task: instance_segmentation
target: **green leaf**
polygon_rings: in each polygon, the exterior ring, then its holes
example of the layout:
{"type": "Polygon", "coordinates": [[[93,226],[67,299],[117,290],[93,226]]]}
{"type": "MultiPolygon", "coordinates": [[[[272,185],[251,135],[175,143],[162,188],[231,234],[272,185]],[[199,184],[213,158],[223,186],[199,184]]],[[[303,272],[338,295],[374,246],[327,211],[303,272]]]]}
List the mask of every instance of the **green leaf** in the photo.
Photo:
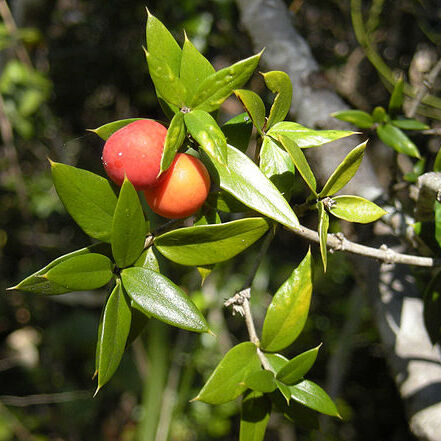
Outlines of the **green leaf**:
{"type": "Polygon", "coordinates": [[[189,104],[189,107],[206,111],[211,112],[219,108],[222,103],[232,94],[233,90],[240,88],[248,81],[258,64],[261,54],[260,53],[238,62],[230,66],[220,70],[211,75],[201,82],[195,94],[189,104]]]}
{"type": "Polygon", "coordinates": [[[269,229],[269,222],[263,218],[249,218],[213,225],[200,225],[173,230],[155,238],[155,247],[166,257],[170,260],[183,265],[196,266],[208,265],[228,260],[241,252],[247,248],[260,238],[269,229]]]}
{"type": "Polygon", "coordinates": [[[131,314],[130,305],[121,285],[120,279],[106,302],[102,319],[101,330],[99,337],[98,368],[98,386],[97,391],[111,379],[118,367],[124,352],[131,325],[131,314]]]}
{"type": "Polygon", "coordinates": [[[401,129],[406,130],[425,130],[429,129],[429,126],[417,120],[413,119],[395,119],[391,121],[391,124],[401,129]]]}
{"type": "Polygon", "coordinates": [[[435,238],[439,246],[441,247],[441,203],[436,200],[435,199],[434,205],[434,209],[435,229],[435,238]]]}
{"type": "Polygon", "coordinates": [[[289,361],[286,357],[280,354],[274,353],[265,353],[265,356],[271,366],[276,373],[278,373],[289,361]]]}
{"type": "Polygon", "coordinates": [[[220,187],[231,194],[245,205],[270,218],[290,228],[297,228],[299,225],[298,219],[285,199],[270,180],[263,174],[254,162],[241,152],[228,144],[228,167],[215,161],[211,161],[212,169],[214,168],[218,175],[220,187]]]}
{"type": "Polygon", "coordinates": [[[172,163],[174,159],[177,152],[181,146],[184,141],[186,134],[186,130],[184,122],[184,114],[178,111],[173,117],[169,126],[164,144],[164,148],[161,159],[160,170],[161,173],[166,170],[172,163]]]}
{"type": "Polygon", "coordinates": [[[237,345],[228,351],[208,379],[195,399],[211,404],[222,404],[233,400],[243,393],[247,388],[244,382],[249,372],[260,369],[260,361],[257,352],[256,346],[250,342],[245,342],[237,345]]]}
{"type": "Polygon", "coordinates": [[[268,397],[258,392],[251,392],[245,396],[242,402],[239,441],[263,441],[264,439],[266,428],[269,421],[271,410],[271,403],[268,397]]]}
{"type": "Polygon", "coordinates": [[[146,28],[146,36],[147,50],[156,57],[160,57],[164,59],[176,77],[179,76],[181,64],[181,57],[182,53],[181,49],[171,34],[161,21],[154,16],[148,11],[148,16],[146,28]]]}
{"type": "Polygon", "coordinates": [[[252,122],[247,112],[245,112],[232,118],[225,123],[221,128],[226,138],[228,143],[243,152],[247,150],[252,132],[253,126],[252,122]]]}
{"type": "Polygon", "coordinates": [[[73,256],[53,267],[46,273],[41,276],[46,278],[51,282],[63,286],[71,291],[82,290],[90,290],[102,287],[110,281],[113,275],[112,268],[112,263],[110,259],[102,254],[91,253],[73,256]]]}
{"type": "Polygon", "coordinates": [[[441,171],[441,148],[440,148],[437,153],[436,157],[435,158],[433,169],[433,171],[437,172],[441,171]]]}
{"type": "Polygon", "coordinates": [[[354,134],[356,132],[337,130],[316,130],[305,127],[300,124],[293,122],[283,121],[276,124],[266,133],[276,138],[280,135],[286,136],[296,143],[301,148],[308,148],[317,147],[322,145],[354,134]]]}
{"type": "Polygon", "coordinates": [[[52,176],[55,187],[58,194],[67,211],[84,232],[93,238],[106,242],[110,242],[112,228],[113,216],[117,201],[117,198],[108,180],[88,171],[59,163],[51,162],[52,176]]]}
{"type": "Polygon", "coordinates": [[[365,129],[369,129],[374,125],[374,121],[371,115],[366,112],[359,110],[345,110],[337,112],[331,114],[333,117],[343,121],[348,122],[360,128],[365,129]]]}
{"type": "Polygon", "coordinates": [[[275,380],[274,373],[268,370],[258,369],[260,370],[250,372],[245,379],[245,383],[247,387],[255,391],[263,393],[268,393],[274,391],[277,387],[275,380]]]}
{"type": "Polygon", "coordinates": [[[282,395],[285,399],[287,404],[289,404],[291,396],[291,392],[288,385],[287,385],[276,379],[275,381],[277,385],[278,389],[282,395]]]}
{"type": "Polygon", "coordinates": [[[168,103],[179,107],[183,107],[186,101],[187,91],[185,86],[178,76],[167,63],[163,58],[156,56],[149,52],[145,51],[149,69],[149,72],[156,89],[162,98],[168,103]]]}
{"type": "Polygon", "coordinates": [[[222,191],[216,191],[210,192],[206,201],[207,205],[219,211],[230,213],[245,213],[251,210],[246,206],[240,202],[230,194],[225,191],[221,190],[222,191]]]}
{"type": "Polygon", "coordinates": [[[404,81],[403,77],[400,77],[396,83],[395,82],[394,88],[389,101],[388,110],[391,115],[395,114],[399,112],[403,104],[403,97],[404,81]]]}
{"type": "Polygon", "coordinates": [[[181,65],[180,70],[180,78],[187,90],[187,101],[191,100],[198,87],[201,82],[211,75],[215,73],[215,69],[211,64],[195,47],[187,37],[185,34],[185,39],[182,51],[181,65]]]}
{"type": "Polygon", "coordinates": [[[327,393],[319,386],[313,382],[308,380],[304,380],[289,387],[291,392],[291,398],[307,407],[324,414],[341,418],[339,413],[334,403],[327,393]]]}
{"type": "Polygon", "coordinates": [[[360,144],[349,153],[339,165],[328,179],[325,185],[319,195],[319,197],[326,197],[334,194],[340,190],[350,181],[357,171],[362,161],[367,142],[366,140],[364,143],[360,144]]]}
{"type": "Polygon", "coordinates": [[[143,118],[128,118],[130,119],[125,119],[112,122],[101,126],[95,129],[87,129],[96,134],[104,140],[107,140],[113,133],[131,123],[138,120],[145,119],[143,118]]]}
{"type": "Polygon", "coordinates": [[[289,154],[273,141],[269,136],[264,136],[260,152],[260,161],[259,166],[262,171],[274,184],[281,193],[289,200],[294,183],[295,166],[289,154]]]}
{"type": "Polygon", "coordinates": [[[340,196],[336,196],[332,198],[333,203],[330,204],[329,209],[330,213],[339,218],[350,222],[365,223],[374,222],[385,214],[387,212],[374,203],[358,196],[348,196],[342,195],[340,196]]]}
{"type": "Polygon", "coordinates": [[[83,255],[92,253],[111,254],[108,245],[103,243],[98,243],[85,248],[83,248],[59,257],[51,262],[46,266],[27,277],[14,287],[8,288],[8,290],[17,290],[46,295],[54,295],[63,294],[71,291],[63,286],[50,281],[47,278],[43,277],[50,269],[67,260],[75,256],[83,255]]]}
{"type": "Polygon", "coordinates": [[[441,271],[438,271],[427,287],[424,293],[424,323],[432,343],[434,345],[441,342],[441,271]]]}
{"type": "Polygon", "coordinates": [[[265,123],[265,106],[262,100],[259,95],[254,92],[244,89],[238,89],[233,92],[241,102],[251,119],[259,134],[263,134],[263,130],[265,123]]]}
{"type": "Polygon", "coordinates": [[[113,219],[112,234],[111,238],[112,252],[116,263],[119,268],[124,268],[134,263],[143,250],[146,236],[146,224],[141,204],[137,193],[133,185],[125,178],[120,192],[113,219]]]}
{"type": "Polygon", "coordinates": [[[292,97],[292,84],[290,78],[285,72],[279,71],[272,71],[262,74],[267,87],[276,95],[272,105],[266,126],[266,130],[268,130],[276,123],[283,121],[288,113],[291,105],[292,97]]]}
{"type": "Polygon", "coordinates": [[[287,280],[286,280],[275,294],[271,303],[267,310],[263,326],[261,345],[262,349],[266,351],[276,351],[281,350],[292,344],[301,332],[305,324],[308,315],[312,289],[312,262],[310,250],[307,255],[287,280]]]}
{"type": "Polygon", "coordinates": [[[317,196],[316,187],[316,180],[314,175],[308,163],[304,154],[295,142],[290,138],[286,136],[278,134],[278,138],[279,140],[290,156],[297,169],[314,196],[317,196]]]}
{"type": "Polygon", "coordinates": [[[318,228],[319,237],[320,241],[320,249],[323,266],[324,272],[326,272],[327,266],[327,234],[329,226],[329,216],[325,210],[324,205],[322,201],[318,201],[317,203],[319,219],[318,228]]]}
{"type": "Polygon", "coordinates": [[[160,273],[146,268],[139,267],[125,268],[121,273],[121,276],[124,288],[129,296],[137,305],[139,309],[152,316],[168,324],[184,329],[197,332],[208,332],[208,326],[204,318],[195,305],[184,291],[160,273]]]}
{"type": "Polygon", "coordinates": [[[135,262],[133,265],[137,267],[141,267],[149,269],[160,273],[160,269],[157,255],[153,247],[148,247],[150,248],[144,250],[139,257],[135,262]]]}
{"type": "Polygon", "coordinates": [[[277,374],[277,379],[282,382],[289,385],[297,382],[308,373],[311,368],[314,364],[316,360],[319,349],[322,346],[320,345],[316,347],[300,354],[288,362],[277,374]]]}
{"type": "Polygon", "coordinates": [[[126,349],[140,336],[144,329],[149,319],[149,317],[141,311],[134,307],[135,303],[131,300],[131,324],[129,334],[127,338],[126,345],[126,349]]]}
{"type": "Polygon", "coordinates": [[[385,123],[388,118],[384,108],[380,106],[376,106],[378,107],[375,107],[372,113],[372,117],[375,123],[385,123]]]}
{"type": "Polygon", "coordinates": [[[188,130],[192,136],[209,156],[219,162],[226,164],[227,160],[227,146],[225,136],[212,116],[204,110],[194,110],[184,115],[184,119],[188,130]]]}

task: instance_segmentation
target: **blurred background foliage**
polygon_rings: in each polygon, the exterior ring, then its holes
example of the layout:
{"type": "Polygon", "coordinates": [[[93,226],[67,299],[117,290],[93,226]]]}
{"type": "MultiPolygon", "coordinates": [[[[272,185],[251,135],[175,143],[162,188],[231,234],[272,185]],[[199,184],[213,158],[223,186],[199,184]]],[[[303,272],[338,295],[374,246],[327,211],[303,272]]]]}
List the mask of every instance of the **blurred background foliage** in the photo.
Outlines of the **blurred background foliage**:
{"type": "MultiPolygon", "coordinates": [[[[120,118],[141,116],[163,120],[148,74],[143,52],[146,3],[135,0],[10,0],[13,21],[5,2],[1,0],[0,35],[0,274],[0,441],[15,440],[151,440],[159,441],[234,440],[238,429],[238,403],[216,407],[189,402],[224,352],[234,343],[247,339],[243,321],[222,308],[223,302],[240,288],[253,264],[259,245],[214,270],[201,289],[199,273],[171,265],[167,269],[175,282],[182,283],[205,312],[218,337],[192,335],[151,322],[141,338],[128,351],[113,381],[92,400],[95,343],[100,307],[107,293],[82,293],[46,298],[16,293],[6,295],[4,290],[56,257],[88,244],[87,239],[66,213],[54,192],[46,157],[103,174],[100,158],[102,142],[86,130],[120,118]]],[[[286,355],[290,356],[324,342],[312,375],[317,382],[335,393],[344,419],[341,423],[324,419],[322,435],[297,428],[278,419],[272,419],[267,439],[284,441],[299,440],[412,440],[394,384],[388,373],[369,307],[354,285],[353,272],[343,254],[329,255],[328,274],[324,278],[318,265],[312,308],[304,333],[286,355]]],[[[364,55],[353,33],[349,1],[287,1],[298,29],[306,39],[323,69],[317,80],[336,88],[352,107],[370,111],[377,105],[388,106],[388,86],[364,55]]],[[[441,6],[434,0],[374,0],[365,4],[369,17],[366,25],[382,58],[394,72],[403,72],[411,84],[421,82],[421,72],[428,71],[440,56],[441,26],[441,6]]],[[[184,27],[192,40],[218,68],[252,54],[251,46],[241,27],[234,0],[163,0],[146,2],[149,9],[170,28],[181,43],[184,27]]],[[[262,323],[264,310],[271,297],[305,253],[308,245],[280,230],[256,277],[252,304],[257,321],[262,323]]],[[[243,111],[233,97],[223,105],[222,119],[243,111]]],[[[431,136],[419,140],[423,151],[432,152],[439,148],[439,141],[431,136]]],[[[262,81],[257,74],[250,85],[258,92],[263,91],[262,81]]]]}

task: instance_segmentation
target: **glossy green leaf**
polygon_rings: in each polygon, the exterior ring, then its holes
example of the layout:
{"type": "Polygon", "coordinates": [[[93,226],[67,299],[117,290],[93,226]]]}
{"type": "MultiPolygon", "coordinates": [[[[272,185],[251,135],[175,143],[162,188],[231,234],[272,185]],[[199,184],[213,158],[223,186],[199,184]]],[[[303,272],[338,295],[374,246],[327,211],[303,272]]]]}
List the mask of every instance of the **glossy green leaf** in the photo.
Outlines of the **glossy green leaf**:
{"type": "Polygon", "coordinates": [[[319,386],[315,383],[308,380],[304,380],[294,385],[289,386],[291,393],[291,398],[307,407],[324,414],[341,418],[339,413],[334,403],[327,393],[319,386]]]}
{"type": "Polygon", "coordinates": [[[245,213],[250,211],[250,209],[235,198],[230,194],[225,191],[221,190],[222,191],[216,191],[210,192],[206,201],[206,204],[215,209],[223,212],[232,213],[245,213]]]}
{"type": "Polygon", "coordinates": [[[292,344],[301,332],[305,324],[308,315],[312,291],[312,262],[310,250],[307,255],[286,281],[282,285],[275,294],[271,303],[267,310],[263,326],[261,344],[262,349],[266,351],[276,351],[281,350],[292,344]]]}
{"type": "Polygon", "coordinates": [[[99,345],[98,360],[98,386],[97,391],[105,384],[109,381],[117,369],[119,365],[124,352],[131,325],[131,313],[129,301],[125,294],[120,281],[117,279],[117,284],[108,299],[105,306],[102,320],[99,345]]]}
{"type": "Polygon", "coordinates": [[[259,95],[252,91],[244,89],[238,89],[233,92],[240,101],[250,117],[254,125],[259,133],[262,134],[262,131],[265,124],[265,106],[262,100],[259,95]]]}
{"type": "Polygon", "coordinates": [[[376,106],[378,107],[375,107],[372,113],[372,117],[375,123],[385,123],[388,118],[384,108],[380,106],[376,106]]]}
{"type": "Polygon", "coordinates": [[[163,58],[156,56],[149,52],[145,51],[147,61],[149,69],[149,72],[156,89],[160,95],[167,103],[172,104],[180,108],[184,106],[187,96],[187,91],[185,86],[176,73],[171,68],[163,58]]]}
{"type": "Polygon", "coordinates": [[[331,214],[339,218],[350,222],[365,223],[374,222],[384,215],[387,212],[372,202],[358,196],[348,196],[342,195],[333,197],[331,205],[328,207],[331,214]]]}
{"type": "Polygon", "coordinates": [[[276,353],[265,353],[265,356],[270,365],[275,372],[278,373],[289,361],[286,357],[280,354],[276,353]]]}
{"type": "Polygon", "coordinates": [[[268,393],[274,391],[277,387],[275,382],[275,378],[274,373],[268,370],[260,369],[259,370],[250,372],[245,379],[245,383],[248,388],[254,391],[264,393],[268,393]]]}
{"type": "Polygon", "coordinates": [[[262,171],[274,184],[281,193],[289,200],[294,183],[295,166],[289,154],[284,150],[269,137],[265,136],[262,143],[260,154],[260,161],[259,166],[262,171]]]}
{"type": "Polygon", "coordinates": [[[42,276],[48,272],[52,268],[72,257],[82,255],[94,253],[99,253],[107,255],[111,254],[109,246],[103,243],[98,243],[85,248],[83,248],[59,257],[51,262],[46,266],[27,277],[15,286],[7,289],[10,290],[17,290],[46,295],[57,295],[66,293],[70,291],[68,288],[53,282],[42,276]]]}
{"type": "Polygon", "coordinates": [[[247,150],[252,132],[253,126],[251,119],[247,113],[247,111],[232,118],[225,123],[221,128],[227,140],[228,144],[233,146],[243,152],[247,150]]]}
{"type": "Polygon", "coordinates": [[[333,117],[343,121],[348,122],[360,128],[365,129],[369,129],[374,125],[374,121],[372,117],[369,113],[359,110],[344,110],[331,114],[333,117]]]}
{"type": "Polygon", "coordinates": [[[145,219],[140,201],[137,193],[133,185],[126,178],[121,188],[113,219],[111,242],[113,256],[118,267],[124,268],[134,263],[143,250],[147,231],[145,219]]]}
{"type": "Polygon", "coordinates": [[[288,362],[277,374],[277,379],[282,382],[289,385],[293,384],[297,382],[308,373],[311,368],[314,364],[316,360],[319,349],[321,345],[318,346],[300,354],[288,362]]]}
{"type": "Polygon", "coordinates": [[[238,254],[247,248],[260,238],[269,229],[269,222],[263,218],[247,218],[220,224],[208,225],[201,225],[177,229],[173,230],[155,238],[155,247],[166,257],[170,260],[183,265],[197,266],[213,264],[227,260],[238,254]]]}
{"type": "Polygon", "coordinates": [[[413,119],[395,119],[391,121],[391,124],[401,129],[406,130],[425,130],[429,129],[429,126],[417,120],[413,119]]]}
{"type": "Polygon", "coordinates": [[[273,219],[289,228],[297,228],[299,225],[298,219],[285,199],[270,180],[263,174],[254,162],[241,152],[228,144],[228,168],[215,161],[211,161],[212,168],[218,176],[220,187],[234,196],[234,197],[247,206],[268,217],[273,219]]]}
{"type": "Polygon", "coordinates": [[[179,76],[181,64],[182,51],[175,39],[161,21],[154,16],[148,11],[148,16],[146,28],[146,36],[147,50],[156,57],[163,58],[170,68],[176,77],[179,76]]]}
{"type": "Polygon", "coordinates": [[[160,170],[162,172],[168,169],[168,168],[172,163],[174,159],[177,152],[181,146],[184,141],[186,134],[186,128],[184,122],[184,114],[178,111],[173,117],[169,126],[164,144],[164,148],[161,159],[160,170]]]}
{"type": "Polygon", "coordinates": [[[262,74],[267,87],[276,95],[272,105],[266,126],[266,130],[268,130],[276,123],[283,121],[288,113],[291,105],[292,97],[292,84],[288,75],[282,71],[271,71],[262,74]]]}
{"type": "Polygon", "coordinates": [[[286,136],[296,143],[301,148],[308,148],[317,147],[322,145],[354,134],[356,132],[337,130],[317,130],[311,129],[294,122],[283,121],[276,124],[266,133],[276,138],[280,135],[286,136]]]}
{"type": "Polygon", "coordinates": [[[90,236],[101,241],[110,242],[112,228],[113,216],[117,201],[117,198],[108,180],[88,171],[59,163],[51,162],[52,177],[57,192],[63,204],[68,212],[79,226],[90,236]]]}
{"type": "Polygon", "coordinates": [[[249,392],[244,398],[242,402],[241,418],[240,425],[239,441],[263,441],[264,439],[266,428],[269,421],[271,410],[271,402],[268,397],[258,392],[249,392]]]}
{"type": "Polygon", "coordinates": [[[278,389],[282,395],[285,399],[287,404],[289,404],[291,397],[291,392],[288,385],[287,385],[280,381],[276,379],[275,381],[278,389]]]}
{"type": "Polygon", "coordinates": [[[185,125],[192,136],[206,153],[212,158],[224,164],[227,162],[227,146],[225,136],[212,116],[204,110],[195,110],[184,115],[185,125]]]}
{"type": "Polygon", "coordinates": [[[190,101],[198,88],[200,83],[215,72],[214,68],[208,60],[202,55],[185,35],[185,39],[182,51],[181,65],[180,70],[180,77],[187,90],[187,100],[190,101]]]}
{"type": "Polygon", "coordinates": [[[403,97],[404,81],[403,77],[400,77],[396,83],[395,82],[394,88],[389,101],[388,108],[389,114],[393,115],[394,114],[398,113],[401,109],[403,104],[403,97]]]}
{"type": "Polygon", "coordinates": [[[257,348],[252,342],[245,342],[237,345],[228,351],[210,376],[197,396],[193,400],[199,400],[211,404],[222,404],[233,400],[243,393],[247,388],[244,382],[249,372],[260,369],[260,361],[257,354],[257,348]]]}
{"type": "Polygon", "coordinates": [[[136,261],[135,260],[134,266],[146,268],[155,271],[160,272],[160,268],[158,260],[157,253],[153,247],[149,247],[149,248],[144,250],[136,261]]]}
{"type": "Polygon", "coordinates": [[[68,259],[61,262],[57,265],[51,268],[48,272],[41,276],[46,278],[51,282],[63,286],[71,291],[82,290],[90,290],[102,287],[110,281],[113,275],[112,268],[112,263],[110,259],[102,254],[91,253],[87,254],[76,255],[68,259]]]}
{"type": "Polygon", "coordinates": [[[238,62],[230,66],[220,70],[211,75],[201,82],[195,94],[190,102],[189,107],[203,110],[211,112],[219,108],[222,103],[232,94],[233,90],[240,88],[247,82],[256,68],[260,59],[261,53],[238,62]]]}
{"type": "Polygon", "coordinates": [[[317,195],[316,188],[316,180],[314,175],[308,163],[304,154],[295,142],[290,138],[286,136],[278,134],[278,139],[290,156],[296,168],[311,191],[315,196],[317,195]]]}
{"type": "Polygon", "coordinates": [[[327,266],[327,236],[329,225],[329,216],[325,209],[324,205],[322,201],[318,201],[317,203],[319,219],[318,226],[318,230],[320,242],[320,249],[323,266],[324,272],[326,272],[327,266]]]}
{"type": "Polygon", "coordinates": [[[197,332],[208,332],[208,326],[203,316],[185,292],[163,275],[155,271],[141,267],[125,268],[121,273],[121,276],[124,288],[132,300],[136,303],[140,310],[168,324],[184,329],[197,332]]]}
{"type": "Polygon", "coordinates": [[[87,129],[96,134],[104,140],[107,140],[113,133],[131,123],[138,120],[145,119],[143,118],[128,118],[130,119],[125,119],[112,122],[101,126],[95,129],[87,129]]]}
{"type": "Polygon", "coordinates": [[[367,142],[366,140],[365,142],[360,144],[349,153],[339,165],[328,179],[325,185],[319,195],[321,197],[331,196],[340,190],[350,181],[357,171],[360,166],[363,157],[367,142]]]}
{"type": "Polygon", "coordinates": [[[434,345],[441,342],[441,271],[438,271],[426,288],[424,294],[424,323],[432,344],[434,345]]]}

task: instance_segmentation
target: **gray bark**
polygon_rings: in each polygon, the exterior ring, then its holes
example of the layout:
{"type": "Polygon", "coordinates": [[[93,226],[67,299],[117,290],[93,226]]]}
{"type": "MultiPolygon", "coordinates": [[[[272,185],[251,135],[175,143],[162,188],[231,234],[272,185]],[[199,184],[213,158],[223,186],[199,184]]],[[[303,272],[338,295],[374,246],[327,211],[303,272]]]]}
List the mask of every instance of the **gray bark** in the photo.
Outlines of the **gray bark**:
{"type": "MultiPolygon", "coordinates": [[[[396,265],[386,265],[367,259],[356,258],[356,264],[373,307],[385,354],[408,413],[410,429],[420,440],[441,441],[441,355],[438,347],[432,347],[423,324],[421,297],[407,267],[396,265]]],[[[310,127],[321,128],[336,128],[342,126],[329,114],[348,107],[321,79],[318,66],[306,42],[295,30],[288,10],[281,0],[236,0],[241,16],[241,22],[251,38],[256,52],[266,47],[261,61],[267,70],[282,70],[289,74],[293,83],[294,95],[290,114],[294,120],[310,127]]],[[[309,158],[318,178],[322,181],[328,177],[343,158],[359,141],[353,137],[316,149],[308,149],[309,158]]],[[[345,189],[346,194],[359,194],[371,200],[380,197],[383,192],[370,161],[365,157],[362,166],[356,176],[345,189]]],[[[394,242],[393,237],[383,236],[383,243],[391,247],[394,242]]]]}

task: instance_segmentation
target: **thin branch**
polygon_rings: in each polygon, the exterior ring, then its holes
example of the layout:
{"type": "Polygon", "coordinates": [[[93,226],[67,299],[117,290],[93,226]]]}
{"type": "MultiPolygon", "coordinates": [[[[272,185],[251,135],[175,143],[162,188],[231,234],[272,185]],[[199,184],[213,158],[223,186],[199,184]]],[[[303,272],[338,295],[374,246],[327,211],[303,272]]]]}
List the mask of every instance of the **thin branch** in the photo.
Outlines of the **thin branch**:
{"type": "Polygon", "coordinates": [[[1,395],[0,400],[4,405],[19,407],[25,407],[35,405],[41,405],[61,403],[70,402],[80,399],[89,399],[91,395],[89,391],[74,391],[70,392],[65,392],[49,394],[38,394],[23,396],[1,395]]]}
{"type": "MultiPolygon", "coordinates": [[[[425,267],[435,267],[441,265],[441,259],[437,258],[425,257],[399,253],[383,245],[379,248],[375,248],[359,244],[346,239],[342,233],[328,234],[327,239],[327,246],[333,251],[344,251],[349,253],[372,258],[388,263],[404,264],[425,267]]],[[[290,231],[310,241],[321,243],[317,232],[301,225],[297,229],[290,228],[290,231]]]]}
{"type": "Polygon", "coordinates": [[[441,71],[441,57],[418,88],[415,99],[412,102],[407,116],[412,119],[415,115],[419,106],[426,95],[430,92],[437,77],[441,71]]]}

